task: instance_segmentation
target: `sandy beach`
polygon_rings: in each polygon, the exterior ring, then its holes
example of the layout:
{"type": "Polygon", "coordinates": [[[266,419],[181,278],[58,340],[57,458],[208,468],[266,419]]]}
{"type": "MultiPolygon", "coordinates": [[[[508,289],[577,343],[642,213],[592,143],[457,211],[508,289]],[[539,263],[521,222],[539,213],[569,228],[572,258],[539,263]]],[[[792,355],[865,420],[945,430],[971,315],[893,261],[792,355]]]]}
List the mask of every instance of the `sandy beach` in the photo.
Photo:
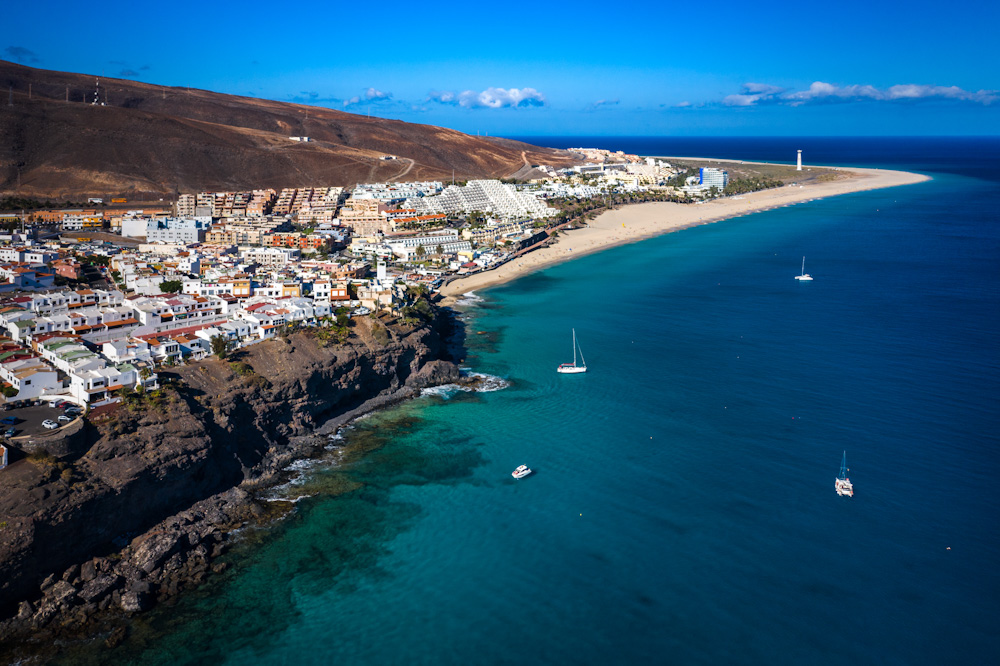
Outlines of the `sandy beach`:
{"type": "Polygon", "coordinates": [[[586,227],[559,234],[551,245],[528,253],[496,269],[452,280],[440,290],[447,305],[459,295],[508,281],[538,269],[612,247],[695,226],[802,202],[854,192],[912,184],[928,180],[928,176],[900,171],[854,168],[839,168],[847,177],[835,181],[794,185],[696,204],[680,204],[668,202],[651,202],[624,206],[601,214],[586,227]]]}

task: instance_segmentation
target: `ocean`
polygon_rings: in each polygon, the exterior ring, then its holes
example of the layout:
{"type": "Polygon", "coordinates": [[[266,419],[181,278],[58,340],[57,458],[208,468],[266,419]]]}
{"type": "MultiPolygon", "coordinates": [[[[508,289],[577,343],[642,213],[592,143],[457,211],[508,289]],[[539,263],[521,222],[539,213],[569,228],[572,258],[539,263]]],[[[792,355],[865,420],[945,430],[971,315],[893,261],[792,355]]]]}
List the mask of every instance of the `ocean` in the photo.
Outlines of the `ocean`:
{"type": "Polygon", "coordinates": [[[446,388],[360,420],[278,495],[298,499],[293,514],[268,529],[251,530],[229,557],[231,569],[176,604],[139,618],[122,648],[71,657],[75,663],[218,664],[857,664],[996,663],[1000,658],[1000,402],[1000,268],[1000,138],[707,139],[530,137],[536,143],[561,147],[591,145],[641,153],[791,162],[800,148],[806,163],[894,168],[929,173],[929,182],[814,201],[686,230],[576,259],[470,297],[462,311],[469,330],[467,368],[504,380],[499,390],[469,392],[446,388]],[[585,375],[558,375],[555,366],[571,360],[574,327],[589,368],[585,375]],[[845,450],[855,497],[837,497],[833,485],[845,450]],[[518,482],[509,473],[521,463],[537,472],[518,482]],[[803,255],[813,283],[795,281],[803,255]]]}

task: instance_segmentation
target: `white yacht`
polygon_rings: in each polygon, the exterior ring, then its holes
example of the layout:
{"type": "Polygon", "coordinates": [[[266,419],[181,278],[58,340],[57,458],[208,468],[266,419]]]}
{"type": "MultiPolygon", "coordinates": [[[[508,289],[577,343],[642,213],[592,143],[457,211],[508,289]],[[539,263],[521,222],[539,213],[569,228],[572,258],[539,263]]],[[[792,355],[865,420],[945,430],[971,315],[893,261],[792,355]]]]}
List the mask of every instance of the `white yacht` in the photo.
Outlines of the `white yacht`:
{"type": "Polygon", "coordinates": [[[568,363],[560,364],[557,368],[557,372],[565,374],[585,373],[587,369],[582,352],[582,348],[579,348],[580,352],[580,365],[577,365],[577,354],[578,344],[575,335],[575,329],[573,329],[573,352],[574,358],[572,364],[568,363]]]}
{"type": "Polygon", "coordinates": [[[801,272],[800,276],[795,276],[795,280],[806,281],[812,281],[813,279],[809,274],[804,273],[804,265],[805,257],[803,256],[801,272]]]}
{"type": "Polygon", "coordinates": [[[512,472],[512,476],[516,479],[520,479],[525,477],[531,474],[532,470],[525,465],[520,465],[512,472]]]}
{"type": "Polygon", "coordinates": [[[839,496],[846,496],[853,497],[853,486],[847,475],[848,469],[846,466],[846,452],[845,450],[842,461],[840,472],[835,481],[835,490],[839,496]]]}

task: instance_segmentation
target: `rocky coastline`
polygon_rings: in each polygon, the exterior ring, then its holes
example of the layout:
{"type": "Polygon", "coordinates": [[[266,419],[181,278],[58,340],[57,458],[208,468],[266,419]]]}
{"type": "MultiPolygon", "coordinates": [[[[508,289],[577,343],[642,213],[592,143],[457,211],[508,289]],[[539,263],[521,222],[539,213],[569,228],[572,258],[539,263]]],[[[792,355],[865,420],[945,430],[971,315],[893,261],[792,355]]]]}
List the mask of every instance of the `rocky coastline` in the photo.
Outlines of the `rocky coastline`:
{"type": "Polygon", "coordinates": [[[292,461],[310,456],[329,443],[326,435],[366,412],[419,394],[422,388],[461,381],[455,350],[461,346],[462,327],[449,310],[438,309],[426,324],[367,316],[353,321],[349,341],[337,344],[309,329],[251,346],[224,360],[212,358],[164,374],[166,387],[156,395],[95,416],[60,449],[61,457],[41,452],[4,471],[0,493],[0,662],[30,663],[51,657],[54,642],[101,640],[111,648],[126,638],[130,619],[225,570],[227,563],[218,560],[246,525],[267,523],[288,508],[255,499],[258,491],[283,480],[283,470],[292,461]]]}

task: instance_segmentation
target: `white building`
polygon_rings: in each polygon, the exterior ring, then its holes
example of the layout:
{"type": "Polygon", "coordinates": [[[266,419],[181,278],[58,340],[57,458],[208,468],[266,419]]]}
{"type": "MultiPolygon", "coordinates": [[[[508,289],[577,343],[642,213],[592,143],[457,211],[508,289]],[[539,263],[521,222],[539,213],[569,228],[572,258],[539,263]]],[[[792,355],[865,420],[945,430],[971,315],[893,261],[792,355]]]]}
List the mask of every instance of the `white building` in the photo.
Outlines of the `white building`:
{"type": "Polygon", "coordinates": [[[513,186],[504,184],[497,180],[473,180],[463,187],[453,185],[446,188],[440,195],[407,199],[403,207],[414,209],[418,214],[435,213],[449,214],[479,212],[490,213],[506,219],[542,218],[556,215],[558,211],[547,206],[533,194],[519,191],[513,186]]]}
{"type": "Polygon", "coordinates": [[[699,169],[699,183],[702,187],[707,188],[715,187],[722,190],[728,185],[728,173],[721,169],[704,167],[699,169]]]}
{"type": "Polygon", "coordinates": [[[443,232],[419,236],[413,236],[387,240],[385,244],[392,250],[393,254],[399,257],[408,259],[418,254],[418,248],[424,248],[424,253],[429,254],[437,253],[439,247],[442,254],[453,254],[458,252],[471,250],[471,243],[467,240],[461,239],[456,229],[448,229],[443,232]]]}
{"type": "Polygon", "coordinates": [[[240,251],[240,257],[249,262],[267,266],[282,266],[297,260],[301,257],[301,251],[296,248],[247,248],[240,251]]]}
{"type": "Polygon", "coordinates": [[[44,393],[54,393],[62,388],[62,383],[58,378],[58,372],[38,358],[32,357],[13,360],[0,364],[0,378],[18,391],[17,395],[8,400],[31,400],[39,397],[44,393]]]}
{"type": "Polygon", "coordinates": [[[211,222],[211,217],[196,217],[192,218],[166,218],[162,220],[149,220],[145,235],[148,242],[180,243],[185,244],[199,243],[204,240],[206,231],[211,222]]]}

